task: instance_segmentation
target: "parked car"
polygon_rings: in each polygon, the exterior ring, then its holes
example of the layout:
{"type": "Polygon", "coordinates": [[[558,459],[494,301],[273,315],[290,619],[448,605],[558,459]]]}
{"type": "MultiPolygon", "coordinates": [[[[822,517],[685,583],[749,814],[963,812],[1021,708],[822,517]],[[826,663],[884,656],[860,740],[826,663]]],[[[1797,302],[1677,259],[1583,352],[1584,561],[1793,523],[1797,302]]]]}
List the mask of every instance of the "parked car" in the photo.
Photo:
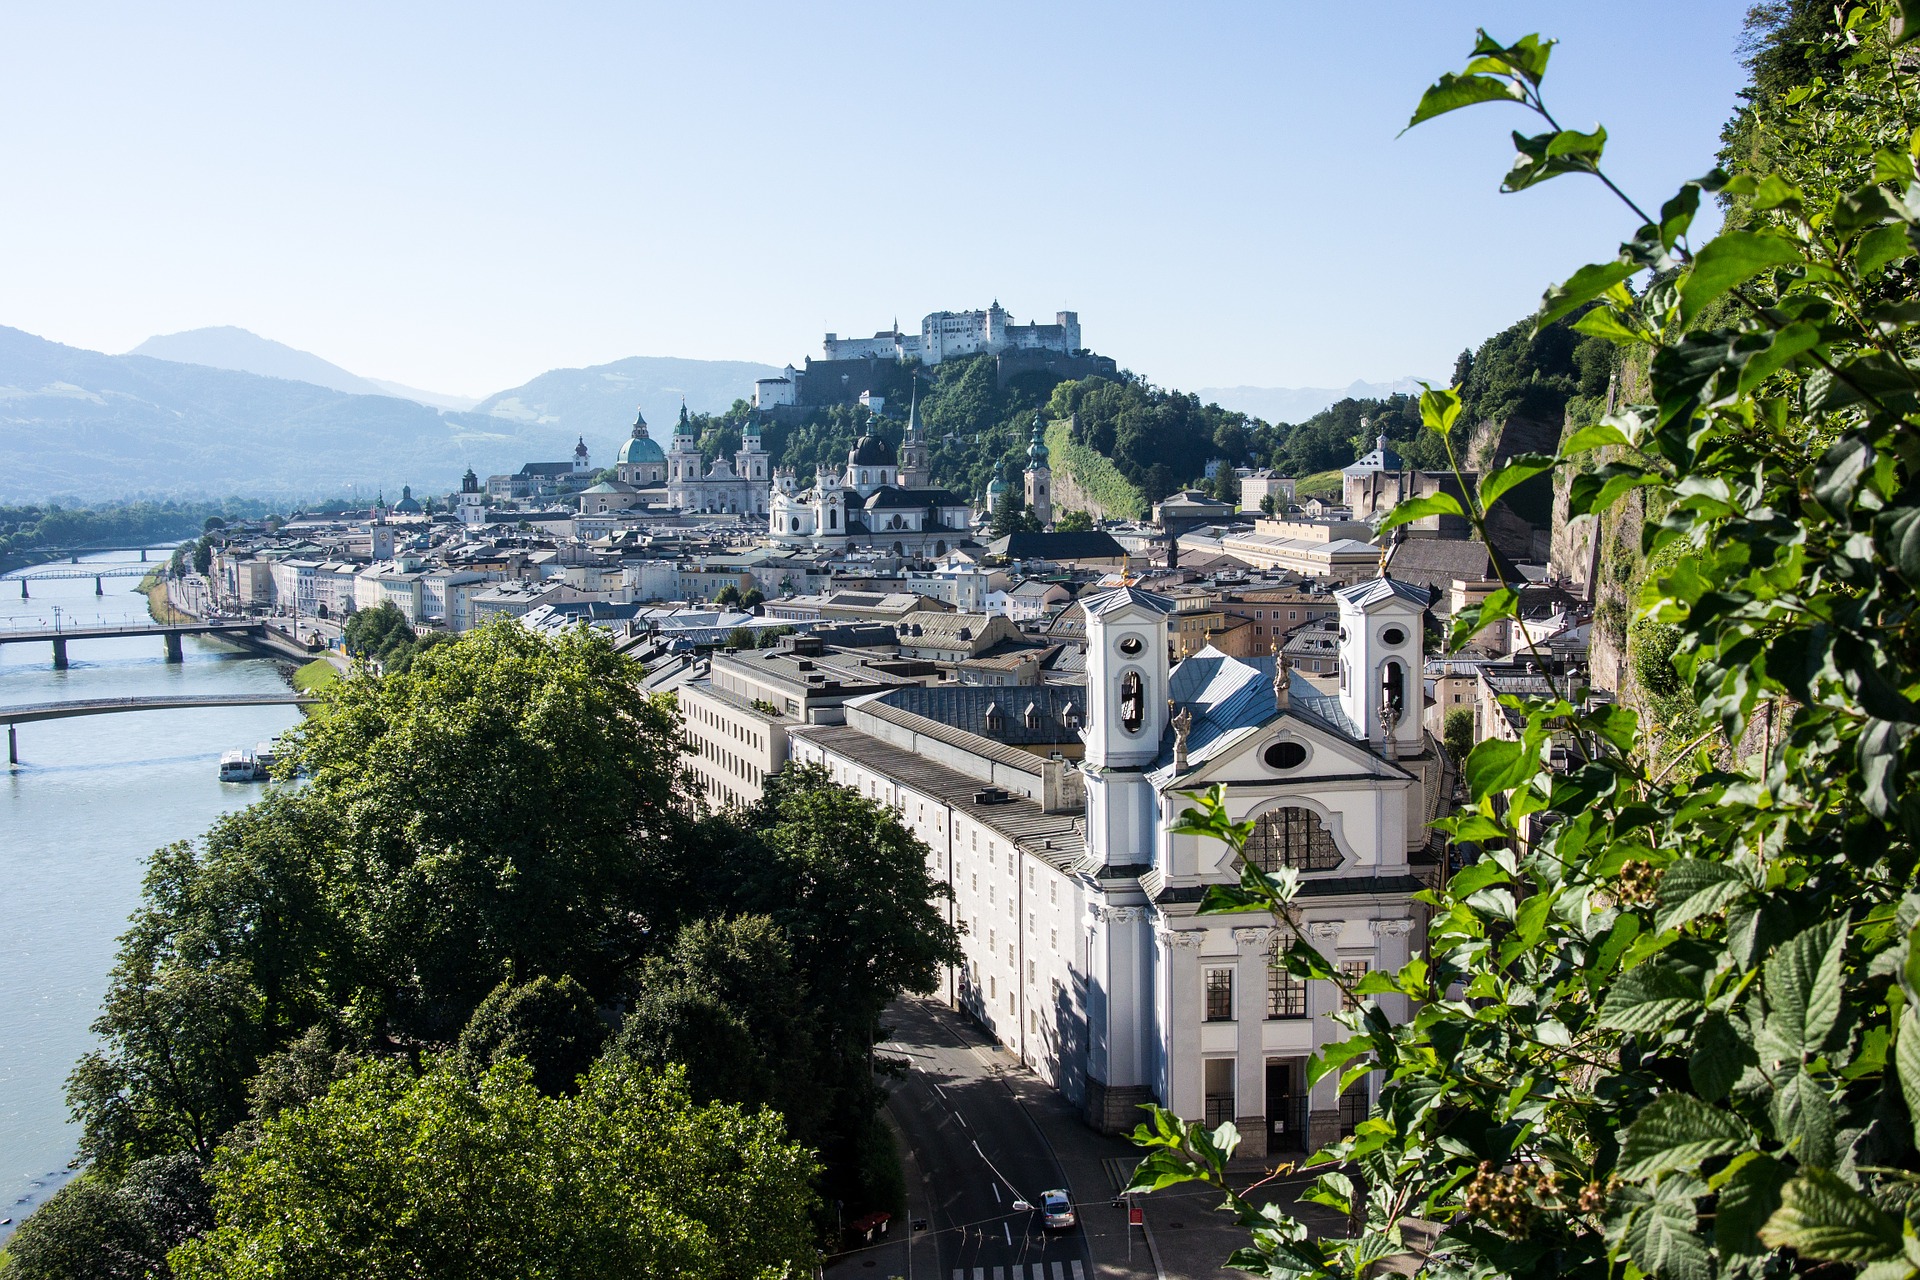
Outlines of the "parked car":
{"type": "Polygon", "coordinates": [[[1048,1230],[1065,1230],[1076,1226],[1077,1220],[1071,1200],[1067,1191],[1063,1189],[1054,1189],[1043,1192],[1040,1204],[1040,1211],[1044,1228],[1048,1230]]]}

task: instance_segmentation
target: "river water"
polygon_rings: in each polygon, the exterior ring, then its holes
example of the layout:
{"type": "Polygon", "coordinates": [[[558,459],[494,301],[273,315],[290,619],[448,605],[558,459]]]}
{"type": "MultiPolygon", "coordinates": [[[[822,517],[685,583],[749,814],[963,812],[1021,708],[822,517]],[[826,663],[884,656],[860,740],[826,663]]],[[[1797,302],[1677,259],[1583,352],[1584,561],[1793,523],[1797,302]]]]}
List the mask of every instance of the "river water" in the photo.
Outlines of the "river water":
{"type": "MultiPolygon", "coordinates": [[[[77,1130],[68,1120],[63,1081],[74,1063],[95,1041],[88,1028],[96,1014],[119,937],[137,901],[146,859],[157,846],[202,834],[217,815],[246,805],[261,794],[259,784],[220,783],[216,774],[220,753],[271,738],[297,721],[297,708],[271,706],[158,711],[38,722],[19,726],[20,767],[0,766],[0,1219],[0,1239],[69,1177],[77,1130]]],[[[212,641],[186,638],[183,664],[167,664],[158,636],[72,642],[68,670],[52,670],[50,643],[0,645],[0,706],[111,696],[285,691],[279,666],[212,641]]],[[[144,622],[148,612],[135,578],[105,579],[98,597],[91,578],[32,582],[23,601],[17,579],[0,579],[0,630],[54,625],[56,605],[64,626],[144,622]]],[[[137,562],[138,552],[83,557],[86,564],[137,562]]]]}

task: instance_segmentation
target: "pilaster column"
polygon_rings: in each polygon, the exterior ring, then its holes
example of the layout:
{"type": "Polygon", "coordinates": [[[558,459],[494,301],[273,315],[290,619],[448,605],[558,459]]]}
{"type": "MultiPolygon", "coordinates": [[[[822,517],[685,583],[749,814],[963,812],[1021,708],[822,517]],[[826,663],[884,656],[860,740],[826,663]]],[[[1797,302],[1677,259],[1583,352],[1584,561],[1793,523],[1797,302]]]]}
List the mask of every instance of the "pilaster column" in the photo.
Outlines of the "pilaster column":
{"type": "Polygon", "coordinates": [[[1237,926],[1232,934],[1239,957],[1237,998],[1238,1050],[1236,1065],[1236,1125],[1242,1137],[1241,1154],[1262,1159],[1267,1155],[1268,1125],[1266,1121],[1264,1026],[1268,1004],[1269,983],[1272,979],[1268,957],[1278,930],[1272,926],[1237,926]]]}
{"type": "Polygon", "coordinates": [[[1167,1096],[1164,1104],[1186,1119],[1204,1119],[1204,1078],[1200,1051],[1202,1014],[1204,1009],[1204,983],[1199,960],[1205,929],[1178,929],[1162,923],[1155,928],[1155,938],[1163,953],[1166,978],[1167,1006],[1163,1032],[1167,1066],[1167,1096]]]}

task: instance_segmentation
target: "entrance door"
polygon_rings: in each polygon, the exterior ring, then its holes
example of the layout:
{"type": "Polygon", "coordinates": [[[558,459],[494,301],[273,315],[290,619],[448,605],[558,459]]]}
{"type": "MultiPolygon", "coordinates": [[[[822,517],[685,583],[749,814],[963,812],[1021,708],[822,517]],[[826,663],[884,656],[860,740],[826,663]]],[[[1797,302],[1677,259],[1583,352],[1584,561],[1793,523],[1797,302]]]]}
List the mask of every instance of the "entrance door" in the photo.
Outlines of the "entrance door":
{"type": "Polygon", "coordinates": [[[1303,1063],[1300,1059],[1268,1059],[1266,1066],[1266,1110],[1269,1151],[1306,1151],[1308,1102],[1303,1063]]]}

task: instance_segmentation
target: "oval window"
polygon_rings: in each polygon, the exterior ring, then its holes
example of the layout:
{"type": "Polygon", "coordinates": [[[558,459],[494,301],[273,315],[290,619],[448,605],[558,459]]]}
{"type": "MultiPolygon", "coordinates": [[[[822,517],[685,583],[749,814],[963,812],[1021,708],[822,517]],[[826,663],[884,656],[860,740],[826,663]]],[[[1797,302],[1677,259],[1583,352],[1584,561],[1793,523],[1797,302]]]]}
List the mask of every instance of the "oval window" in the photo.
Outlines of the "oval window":
{"type": "Polygon", "coordinates": [[[1382,642],[1389,646],[1397,646],[1403,644],[1407,638],[1404,630],[1398,627],[1389,627],[1381,633],[1382,642]]]}
{"type": "Polygon", "coordinates": [[[1344,643],[1348,637],[1347,630],[1343,627],[1338,628],[1338,640],[1344,643]]]}
{"type": "Polygon", "coordinates": [[[1121,640],[1118,647],[1121,652],[1129,656],[1135,656],[1141,653],[1144,647],[1143,643],[1138,637],[1129,636],[1121,640]]]}
{"type": "Polygon", "coordinates": [[[1283,740],[1272,744],[1266,750],[1263,758],[1268,767],[1278,770],[1285,770],[1297,767],[1305,761],[1307,754],[1306,748],[1297,742],[1283,740]]]}

